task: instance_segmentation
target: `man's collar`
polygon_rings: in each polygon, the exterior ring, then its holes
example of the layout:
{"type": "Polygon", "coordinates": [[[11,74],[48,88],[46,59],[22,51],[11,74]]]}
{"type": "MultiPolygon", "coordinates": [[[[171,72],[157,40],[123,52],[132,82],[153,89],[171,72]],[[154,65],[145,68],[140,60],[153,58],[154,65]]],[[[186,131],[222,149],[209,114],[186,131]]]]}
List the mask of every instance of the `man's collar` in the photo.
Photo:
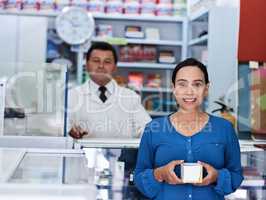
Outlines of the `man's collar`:
{"type": "MultiPolygon", "coordinates": [[[[100,86],[101,85],[99,85],[92,80],[91,79],[84,84],[89,85],[89,91],[87,92],[92,93],[97,93],[100,86]]],[[[109,81],[105,86],[107,89],[109,93],[113,94],[115,92],[116,84],[117,84],[113,79],[109,81]]]]}

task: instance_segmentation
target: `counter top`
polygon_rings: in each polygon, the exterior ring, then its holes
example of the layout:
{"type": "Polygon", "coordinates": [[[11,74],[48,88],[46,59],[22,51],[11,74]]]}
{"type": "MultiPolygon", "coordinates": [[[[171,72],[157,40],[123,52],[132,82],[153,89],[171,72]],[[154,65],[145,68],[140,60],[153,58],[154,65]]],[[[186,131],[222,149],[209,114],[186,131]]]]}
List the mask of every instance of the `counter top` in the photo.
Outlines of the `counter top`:
{"type": "MultiPolygon", "coordinates": [[[[118,147],[115,141],[109,143],[104,147],[92,147],[102,140],[94,140],[90,147],[79,149],[22,149],[8,149],[4,148],[0,149],[0,199],[7,199],[16,200],[19,194],[20,199],[35,200],[59,200],[63,199],[82,200],[100,199],[104,200],[147,199],[133,186],[133,174],[137,153],[136,147],[130,148],[118,147]],[[115,144],[113,147],[109,144],[115,144]]],[[[246,195],[233,194],[237,196],[229,199],[266,199],[266,151],[255,147],[255,151],[246,151],[254,145],[248,141],[242,141],[239,143],[247,149],[241,153],[241,161],[245,178],[239,191],[244,191],[246,195]]],[[[131,144],[129,145],[138,143],[135,139],[131,144]]]]}

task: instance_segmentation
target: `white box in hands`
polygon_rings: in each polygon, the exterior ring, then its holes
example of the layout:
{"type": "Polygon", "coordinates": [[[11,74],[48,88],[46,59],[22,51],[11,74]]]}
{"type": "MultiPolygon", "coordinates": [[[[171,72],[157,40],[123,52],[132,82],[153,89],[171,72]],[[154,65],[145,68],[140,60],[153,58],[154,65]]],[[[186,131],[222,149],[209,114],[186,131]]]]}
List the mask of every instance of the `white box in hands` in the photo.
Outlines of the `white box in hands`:
{"type": "Polygon", "coordinates": [[[181,178],[184,184],[185,183],[200,183],[202,182],[203,174],[203,169],[202,165],[201,165],[197,163],[185,163],[181,164],[181,178]]]}

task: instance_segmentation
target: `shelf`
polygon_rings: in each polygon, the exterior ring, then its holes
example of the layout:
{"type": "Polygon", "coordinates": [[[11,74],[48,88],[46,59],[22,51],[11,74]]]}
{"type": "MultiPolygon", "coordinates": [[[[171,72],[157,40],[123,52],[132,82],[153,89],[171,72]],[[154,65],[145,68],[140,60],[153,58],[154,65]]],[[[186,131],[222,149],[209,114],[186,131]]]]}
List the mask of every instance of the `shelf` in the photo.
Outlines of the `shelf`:
{"type": "Polygon", "coordinates": [[[139,68],[156,69],[163,69],[161,70],[168,69],[174,69],[176,65],[177,64],[172,64],[156,63],[149,63],[133,62],[118,62],[117,65],[119,68],[139,68]]]}
{"type": "Polygon", "coordinates": [[[148,87],[144,87],[142,88],[138,91],[143,92],[159,92],[170,93],[173,91],[169,88],[154,88],[148,87]]]}
{"type": "Polygon", "coordinates": [[[141,39],[137,39],[119,38],[105,38],[93,37],[92,40],[94,42],[104,41],[113,40],[113,39],[116,40],[116,39],[121,40],[121,42],[124,46],[126,43],[135,44],[145,44],[156,45],[173,46],[182,46],[184,42],[180,41],[163,40],[159,40],[141,39]]]}
{"type": "MultiPolygon", "coordinates": [[[[112,19],[119,20],[146,21],[153,21],[172,22],[179,22],[181,23],[185,21],[185,17],[175,16],[152,16],[138,15],[134,15],[114,14],[108,14],[105,13],[101,14],[92,14],[95,19],[102,19],[109,20],[107,19],[114,20],[112,19]]],[[[29,10],[2,10],[1,9],[0,14],[20,15],[33,16],[38,16],[43,17],[41,16],[50,17],[56,17],[60,12],[61,11],[47,10],[35,10],[37,11],[29,10]]]]}
{"type": "Polygon", "coordinates": [[[208,35],[209,34],[205,35],[201,37],[194,39],[190,40],[189,44],[190,46],[195,45],[207,45],[208,35]]]}
{"type": "Polygon", "coordinates": [[[148,113],[152,116],[165,116],[170,114],[173,112],[169,112],[157,111],[148,111],[148,113]]]}
{"type": "Polygon", "coordinates": [[[107,19],[124,20],[131,20],[136,21],[134,20],[141,21],[154,21],[171,22],[182,22],[186,19],[184,17],[176,16],[154,16],[136,15],[128,15],[122,14],[124,15],[118,14],[93,14],[93,16],[97,19],[107,19]]]}
{"type": "Polygon", "coordinates": [[[207,17],[207,12],[208,14],[209,10],[208,8],[203,8],[198,11],[194,13],[191,13],[189,17],[189,20],[192,21],[196,20],[199,21],[205,20],[205,17],[207,17]]]}
{"type": "Polygon", "coordinates": [[[76,144],[78,144],[82,147],[83,147],[84,152],[86,153],[87,149],[85,148],[100,148],[98,147],[107,148],[138,148],[140,141],[140,139],[138,138],[125,138],[127,139],[119,138],[114,139],[110,138],[92,138],[86,139],[88,138],[81,138],[83,139],[76,140],[76,144]]]}
{"type": "Polygon", "coordinates": [[[49,10],[51,11],[45,10],[36,11],[28,10],[2,10],[1,9],[0,14],[9,15],[13,15],[30,16],[47,17],[55,17],[60,13],[59,11],[55,11],[49,10]]]}

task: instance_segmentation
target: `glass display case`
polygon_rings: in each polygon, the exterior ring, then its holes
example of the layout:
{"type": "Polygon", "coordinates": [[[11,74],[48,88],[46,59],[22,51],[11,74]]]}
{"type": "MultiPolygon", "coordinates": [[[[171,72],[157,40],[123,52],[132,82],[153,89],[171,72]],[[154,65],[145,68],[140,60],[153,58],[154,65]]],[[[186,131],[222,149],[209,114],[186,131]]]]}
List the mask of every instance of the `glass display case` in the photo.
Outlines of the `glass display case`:
{"type": "Polygon", "coordinates": [[[22,150],[10,149],[0,149],[0,184],[3,183],[5,183],[10,177],[13,173],[19,163],[23,157],[25,153],[25,150],[21,149],[22,150]]]}
{"type": "Polygon", "coordinates": [[[226,198],[229,200],[265,200],[266,198],[266,152],[262,149],[258,149],[255,151],[251,151],[241,152],[241,161],[243,170],[244,178],[244,179],[240,187],[236,192],[226,198]]]}
{"type": "Polygon", "coordinates": [[[4,128],[1,134],[3,135],[36,136],[36,135],[43,136],[64,136],[66,97],[66,84],[67,80],[66,75],[67,71],[65,66],[57,64],[45,63],[0,63],[0,68],[1,80],[5,80],[5,89],[3,94],[2,92],[2,107],[4,107],[4,128]]]}
{"type": "Polygon", "coordinates": [[[107,200],[111,199],[118,200],[148,200],[148,198],[141,194],[134,185],[133,179],[135,166],[137,157],[137,148],[95,148],[91,147],[89,148],[84,148],[88,162],[88,166],[93,172],[94,176],[93,180],[95,185],[97,186],[98,192],[100,199],[107,200]]]}
{"type": "Polygon", "coordinates": [[[255,152],[242,152],[241,157],[242,165],[245,179],[244,180],[242,184],[241,189],[246,190],[247,194],[247,200],[261,200],[266,199],[266,152],[264,151],[257,151],[255,152]]]}
{"type": "Polygon", "coordinates": [[[147,199],[139,193],[133,184],[133,170],[135,166],[136,149],[128,148],[86,148],[83,150],[59,150],[55,151],[40,149],[19,149],[14,150],[6,149],[0,149],[0,199],[7,197],[12,200],[33,199],[37,200],[42,199],[65,199],[92,200],[129,199],[147,199]],[[7,167],[7,163],[9,163],[8,171],[6,171],[7,167]]]}
{"type": "MultiPolygon", "coordinates": [[[[80,200],[137,200],[144,200],[148,199],[139,192],[134,185],[133,180],[134,169],[137,156],[137,148],[133,146],[134,142],[133,140],[129,146],[117,146],[113,143],[106,144],[101,147],[94,147],[95,141],[82,149],[55,150],[43,149],[0,149],[0,199],[21,200],[27,199],[42,200],[59,200],[63,199],[80,200]]],[[[245,178],[240,188],[234,193],[226,197],[227,200],[262,200],[266,199],[266,188],[265,184],[266,176],[266,152],[262,150],[246,151],[241,153],[241,160],[245,178]]]]}
{"type": "Polygon", "coordinates": [[[83,151],[75,150],[58,150],[56,151],[36,149],[0,149],[0,199],[19,200],[32,200],[30,199],[39,200],[62,200],[60,199],[69,200],[93,200],[97,199],[97,188],[93,183],[87,167],[87,161],[83,151]]]}
{"type": "MultiPolygon", "coordinates": [[[[83,148],[87,156],[89,165],[93,166],[96,176],[95,182],[98,186],[98,188],[105,192],[106,196],[108,194],[109,199],[113,198],[118,186],[120,193],[118,193],[124,197],[121,199],[147,199],[146,197],[139,193],[133,184],[133,175],[137,157],[137,150],[139,143],[139,139],[123,140],[125,139],[83,139],[75,141],[76,147],[83,148]],[[123,166],[124,166],[124,170],[118,170],[123,166]],[[117,185],[113,186],[114,181],[117,185]],[[118,172],[121,176],[117,175],[118,172]]],[[[226,197],[227,200],[266,200],[266,153],[261,146],[262,144],[257,142],[242,140],[244,141],[240,141],[241,151],[241,161],[245,179],[239,189],[234,193],[226,197]]]]}

